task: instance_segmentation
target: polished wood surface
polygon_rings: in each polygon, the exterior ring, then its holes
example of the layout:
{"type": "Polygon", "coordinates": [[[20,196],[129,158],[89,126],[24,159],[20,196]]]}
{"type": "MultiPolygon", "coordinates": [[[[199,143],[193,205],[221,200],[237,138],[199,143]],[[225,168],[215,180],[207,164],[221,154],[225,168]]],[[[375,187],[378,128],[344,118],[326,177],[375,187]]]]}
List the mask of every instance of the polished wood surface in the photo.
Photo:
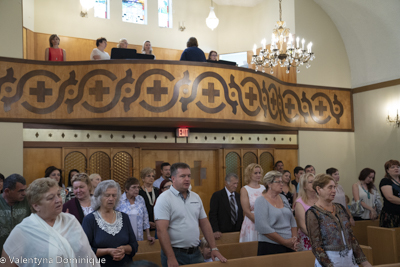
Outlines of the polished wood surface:
{"type": "MultiPolygon", "coordinates": [[[[297,158],[297,150],[277,149],[253,149],[249,148],[239,149],[205,149],[199,144],[194,148],[183,149],[185,148],[166,149],[163,144],[157,144],[159,148],[154,148],[150,149],[141,147],[141,144],[125,144],[125,147],[100,146],[96,147],[90,147],[82,143],[79,146],[71,147],[45,148],[24,148],[24,171],[23,175],[29,184],[35,179],[43,177],[46,168],[53,165],[59,168],[63,171],[63,181],[66,185],[68,180],[67,176],[68,172],[65,165],[66,157],[72,152],[79,152],[86,158],[87,168],[83,169],[72,166],[82,172],[86,172],[89,174],[98,172],[89,163],[90,158],[97,152],[102,152],[108,156],[110,160],[110,172],[109,170],[110,177],[102,177],[104,180],[110,178],[116,180],[114,156],[119,152],[127,152],[132,158],[133,162],[132,169],[125,179],[132,175],[140,180],[140,171],[146,167],[150,167],[160,171],[157,167],[157,162],[168,162],[171,164],[178,162],[186,162],[191,168],[191,180],[192,190],[197,193],[201,197],[205,211],[208,214],[210,207],[210,200],[213,193],[224,188],[224,180],[226,173],[226,167],[225,158],[227,153],[232,152],[236,152],[242,159],[239,176],[240,180],[238,192],[243,185],[244,170],[247,166],[243,166],[243,155],[247,152],[254,152],[258,159],[263,152],[272,152],[280,156],[279,160],[289,164],[293,158],[297,158]]],[[[220,242],[225,243],[238,238],[238,234],[231,233],[226,235],[220,242]]],[[[124,177],[119,176],[119,182],[123,187],[124,181],[124,177]]],[[[156,175],[156,180],[160,177],[156,175]]],[[[264,176],[267,170],[264,170],[264,176]]]]}
{"type": "Polygon", "coordinates": [[[2,105],[0,103],[0,121],[10,121],[27,122],[108,124],[112,121],[127,125],[151,121],[153,125],[167,122],[183,122],[195,127],[197,123],[242,125],[249,125],[256,129],[276,127],[280,129],[308,129],[352,131],[352,118],[351,91],[345,89],[292,84],[283,82],[267,74],[257,73],[251,70],[208,63],[143,60],[114,60],[110,61],[54,62],[35,61],[0,58],[0,94],[2,105]]]}
{"type": "Polygon", "coordinates": [[[372,226],[367,226],[368,238],[368,246],[372,247],[374,262],[376,264],[387,264],[396,263],[400,262],[400,228],[387,228],[372,226]]]}
{"type": "MultiPolygon", "coordinates": [[[[62,148],[24,148],[23,153],[23,177],[25,178],[28,185],[36,179],[39,178],[45,177],[45,172],[46,168],[50,166],[54,166],[58,168],[61,168],[63,160],[62,153],[62,148]]],[[[64,179],[66,174],[62,173],[64,179]]]]}

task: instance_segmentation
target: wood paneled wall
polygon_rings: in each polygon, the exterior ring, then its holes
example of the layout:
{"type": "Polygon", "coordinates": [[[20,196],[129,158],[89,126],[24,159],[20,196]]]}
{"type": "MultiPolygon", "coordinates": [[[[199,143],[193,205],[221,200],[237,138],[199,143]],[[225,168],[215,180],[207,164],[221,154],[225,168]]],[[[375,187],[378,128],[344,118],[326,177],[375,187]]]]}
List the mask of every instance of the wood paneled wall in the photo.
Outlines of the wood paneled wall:
{"type": "MultiPolygon", "coordinates": [[[[46,168],[50,166],[55,166],[63,170],[64,183],[67,183],[67,174],[64,168],[64,158],[72,151],[78,151],[84,153],[89,160],[90,155],[98,151],[106,152],[112,160],[114,154],[118,151],[127,151],[133,156],[133,177],[140,178],[140,170],[146,167],[156,168],[157,161],[165,161],[172,164],[176,162],[184,162],[190,165],[192,169],[192,187],[195,192],[199,194],[202,199],[205,209],[208,215],[210,201],[211,197],[214,192],[223,188],[226,167],[224,164],[224,149],[207,149],[207,145],[199,145],[199,148],[194,150],[184,149],[162,149],[162,144],[160,144],[160,149],[143,149],[139,147],[128,147],[124,149],[118,148],[103,148],[85,147],[84,142],[81,147],[73,148],[65,148],[61,147],[49,148],[24,148],[24,176],[29,184],[35,179],[43,177],[46,168]]],[[[241,155],[245,152],[252,151],[259,156],[262,151],[272,151],[275,161],[281,160],[285,163],[285,168],[292,172],[298,161],[296,149],[281,149],[279,148],[264,150],[257,149],[250,146],[248,149],[238,148],[229,149],[229,151],[235,151],[241,155]]],[[[244,170],[247,166],[240,166],[242,179],[244,170]]],[[[269,170],[264,170],[264,174],[269,170]]],[[[88,172],[89,174],[95,171],[88,172]]]]}
{"type": "MultiPolygon", "coordinates": [[[[60,47],[65,49],[67,56],[67,61],[78,61],[89,60],[91,52],[96,46],[96,40],[87,39],[64,36],[60,36],[60,47]]],[[[33,32],[29,29],[23,28],[24,54],[24,59],[39,60],[45,60],[45,49],[49,47],[49,38],[51,34],[33,32]]],[[[157,60],[179,60],[183,50],[172,49],[157,47],[153,47],[153,53],[156,57],[157,60]]],[[[284,68],[275,67],[273,76],[285,82],[293,83],[297,83],[297,76],[295,70],[293,70],[287,75],[284,68]]],[[[142,48],[142,44],[129,44],[127,48],[136,49],[138,53],[141,53],[142,48]]],[[[104,50],[110,54],[113,47],[117,47],[117,43],[113,42],[108,42],[107,48],[104,50]]],[[[247,51],[247,57],[250,69],[255,69],[255,65],[250,64],[252,57],[252,51],[247,51]]],[[[204,51],[207,59],[208,57],[208,51],[204,51]]],[[[186,44],[182,44],[182,48],[186,46],[186,44]]],[[[258,54],[260,49],[256,50],[258,54]]]]}

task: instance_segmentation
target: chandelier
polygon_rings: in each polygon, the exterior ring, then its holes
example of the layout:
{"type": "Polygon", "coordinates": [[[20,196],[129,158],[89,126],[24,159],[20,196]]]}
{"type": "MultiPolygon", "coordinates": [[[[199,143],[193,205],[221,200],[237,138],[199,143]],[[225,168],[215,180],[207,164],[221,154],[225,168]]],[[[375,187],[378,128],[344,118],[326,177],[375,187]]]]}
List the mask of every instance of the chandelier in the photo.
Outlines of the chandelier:
{"type": "Polygon", "coordinates": [[[216,16],[215,11],[214,13],[213,1],[211,0],[210,12],[208,17],[206,19],[206,25],[212,30],[213,30],[217,27],[219,23],[219,19],[216,16]]]}
{"type": "Polygon", "coordinates": [[[305,42],[304,37],[301,41],[301,47],[300,44],[300,39],[298,36],[295,43],[293,42],[293,38],[289,28],[286,28],[286,23],[282,19],[282,15],[281,0],[279,0],[279,19],[272,34],[271,41],[270,50],[266,49],[266,39],[261,40],[262,46],[259,55],[256,54],[257,47],[255,43],[253,49],[253,54],[251,63],[256,65],[255,71],[261,69],[264,73],[266,68],[270,68],[270,73],[273,74],[273,67],[278,65],[281,67],[286,68],[286,73],[289,73],[291,67],[296,69],[297,73],[300,73],[299,67],[305,64],[307,69],[310,67],[310,63],[315,57],[314,53],[311,51],[312,43],[310,42],[307,46],[307,51],[304,47],[305,42]],[[286,51],[284,51],[284,43],[286,43],[286,51]]]}

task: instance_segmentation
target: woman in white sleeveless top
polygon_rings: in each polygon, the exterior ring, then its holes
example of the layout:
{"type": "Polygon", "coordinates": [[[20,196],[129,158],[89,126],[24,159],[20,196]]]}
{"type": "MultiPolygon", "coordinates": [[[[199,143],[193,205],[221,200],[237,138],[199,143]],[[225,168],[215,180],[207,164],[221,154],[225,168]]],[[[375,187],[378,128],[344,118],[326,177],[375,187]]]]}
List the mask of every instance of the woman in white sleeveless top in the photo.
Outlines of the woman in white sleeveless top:
{"type": "Polygon", "coordinates": [[[258,197],[262,195],[263,191],[265,190],[265,186],[260,184],[261,179],[263,174],[263,170],[260,165],[252,162],[245,170],[245,174],[244,181],[247,185],[241,188],[240,197],[241,203],[245,217],[242,225],[240,234],[240,238],[239,242],[249,242],[258,240],[258,234],[255,229],[255,225],[254,223],[255,219],[254,214],[254,207],[255,201],[258,197]]]}
{"type": "Polygon", "coordinates": [[[352,185],[352,190],[354,201],[362,200],[361,204],[364,208],[364,213],[359,217],[354,217],[355,220],[374,220],[378,218],[378,216],[375,205],[375,201],[378,197],[378,193],[376,188],[374,184],[375,176],[375,170],[368,168],[364,168],[360,173],[359,178],[359,182],[352,185]]]}

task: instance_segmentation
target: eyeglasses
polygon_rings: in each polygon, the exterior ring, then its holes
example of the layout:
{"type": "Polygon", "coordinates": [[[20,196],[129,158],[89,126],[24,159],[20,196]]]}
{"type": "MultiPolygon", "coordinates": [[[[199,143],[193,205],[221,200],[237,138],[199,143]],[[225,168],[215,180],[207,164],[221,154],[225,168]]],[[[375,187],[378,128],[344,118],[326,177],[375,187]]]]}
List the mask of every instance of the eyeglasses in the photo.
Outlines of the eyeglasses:
{"type": "Polygon", "coordinates": [[[276,180],[278,181],[273,181],[273,183],[277,183],[284,184],[284,182],[280,180],[276,180]]]}
{"type": "Polygon", "coordinates": [[[171,185],[167,185],[169,186],[164,186],[163,189],[170,189],[171,185]]]}

